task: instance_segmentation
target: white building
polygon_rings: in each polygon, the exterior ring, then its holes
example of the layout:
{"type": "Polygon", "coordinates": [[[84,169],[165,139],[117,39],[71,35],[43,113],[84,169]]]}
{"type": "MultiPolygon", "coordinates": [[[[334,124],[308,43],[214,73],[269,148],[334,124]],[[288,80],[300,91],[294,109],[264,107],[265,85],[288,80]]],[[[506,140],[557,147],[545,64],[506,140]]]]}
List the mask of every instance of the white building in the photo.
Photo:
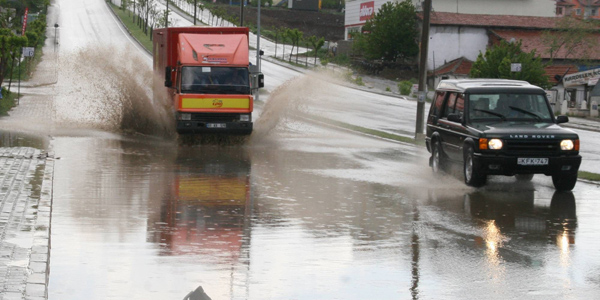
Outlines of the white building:
{"type": "MultiPolygon", "coordinates": [[[[513,15],[518,16],[555,17],[555,0],[432,0],[432,11],[437,12],[445,12],[465,14],[513,15]]],[[[346,0],[345,17],[345,40],[350,39],[350,32],[360,31],[362,27],[381,7],[384,3],[391,2],[390,0],[346,0]]],[[[419,10],[421,1],[412,1],[419,10]]]]}

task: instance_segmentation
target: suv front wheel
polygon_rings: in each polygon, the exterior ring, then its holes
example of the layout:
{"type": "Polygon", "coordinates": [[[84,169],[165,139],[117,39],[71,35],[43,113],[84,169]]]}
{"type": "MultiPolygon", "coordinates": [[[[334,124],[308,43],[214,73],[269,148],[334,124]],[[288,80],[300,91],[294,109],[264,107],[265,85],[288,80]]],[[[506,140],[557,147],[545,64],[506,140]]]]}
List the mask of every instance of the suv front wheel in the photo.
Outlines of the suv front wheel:
{"type": "Polygon", "coordinates": [[[482,173],[479,168],[474,162],[474,154],[472,146],[466,146],[464,154],[464,165],[463,170],[465,183],[470,186],[476,187],[480,187],[486,184],[487,176],[482,173]]]}
{"type": "Polygon", "coordinates": [[[431,164],[432,170],[434,174],[438,174],[442,172],[444,169],[444,161],[443,154],[441,150],[441,146],[440,141],[436,139],[434,143],[433,142],[432,153],[432,160],[431,164]]]}
{"type": "Polygon", "coordinates": [[[569,173],[565,174],[558,174],[552,175],[552,180],[555,187],[558,191],[571,191],[574,187],[577,181],[577,178],[578,174],[576,173],[569,173]]]}

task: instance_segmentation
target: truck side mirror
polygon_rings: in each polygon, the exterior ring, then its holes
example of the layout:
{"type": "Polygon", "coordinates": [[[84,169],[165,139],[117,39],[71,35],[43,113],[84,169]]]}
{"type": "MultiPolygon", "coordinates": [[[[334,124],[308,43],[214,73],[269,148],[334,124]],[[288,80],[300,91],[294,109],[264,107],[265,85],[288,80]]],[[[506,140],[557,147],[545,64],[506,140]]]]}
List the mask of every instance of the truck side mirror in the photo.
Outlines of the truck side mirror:
{"type": "Polygon", "coordinates": [[[168,65],[165,69],[165,80],[164,85],[167,87],[172,87],[173,83],[171,79],[172,68],[169,66],[168,65]]]}
{"type": "Polygon", "coordinates": [[[258,84],[258,88],[263,88],[264,86],[264,75],[263,73],[259,73],[257,76],[258,84]]]}

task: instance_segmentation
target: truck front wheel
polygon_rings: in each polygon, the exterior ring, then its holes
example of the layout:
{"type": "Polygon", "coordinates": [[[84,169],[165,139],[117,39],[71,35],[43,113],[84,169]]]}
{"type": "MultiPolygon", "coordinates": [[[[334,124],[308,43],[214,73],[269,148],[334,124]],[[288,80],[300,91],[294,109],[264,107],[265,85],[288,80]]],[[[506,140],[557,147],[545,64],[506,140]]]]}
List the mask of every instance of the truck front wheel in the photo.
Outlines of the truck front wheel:
{"type": "Polygon", "coordinates": [[[574,187],[577,181],[577,173],[575,172],[576,173],[558,174],[552,175],[552,180],[556,190],[561,191],[571,191],[574,187]]]}
{"type": "Polygon", "coordinates": [[[472,147],[466,146],[464,154],[464,165],[463,169],[464,177],[465,184],[475,187],[480,187],[486,184],[487,176],[480,171],[479,166],[475,164],[473,157],[474,157],[474,153],[472,147]]]}

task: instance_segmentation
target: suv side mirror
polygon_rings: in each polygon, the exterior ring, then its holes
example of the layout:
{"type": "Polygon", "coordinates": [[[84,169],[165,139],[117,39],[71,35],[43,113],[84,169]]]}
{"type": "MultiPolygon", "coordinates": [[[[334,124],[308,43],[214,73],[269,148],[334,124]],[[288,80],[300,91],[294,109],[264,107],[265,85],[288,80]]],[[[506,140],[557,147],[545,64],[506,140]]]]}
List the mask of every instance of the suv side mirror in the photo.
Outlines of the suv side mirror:
{"type": "Polygon", "coordinates": [[[462,116],[460,114],[454,113],[452,113],[447,116],[447,119],[452,122],[462,123],[462,116]]]}
{"type": "Polygon", "coordinates": [[[165,69],[165,80],[164,85],[169,88],[172,87],[172,83],[173,85],[171,78],[172,68],[169,66],[168,65],[165,69]]]}
{"type": "Polygon", "coordinates": [[[568,116],[564,116],[560,115],[562,116],[556,116],[556,122],[557,124],[569,122],[569,120],[568,116]]]}

